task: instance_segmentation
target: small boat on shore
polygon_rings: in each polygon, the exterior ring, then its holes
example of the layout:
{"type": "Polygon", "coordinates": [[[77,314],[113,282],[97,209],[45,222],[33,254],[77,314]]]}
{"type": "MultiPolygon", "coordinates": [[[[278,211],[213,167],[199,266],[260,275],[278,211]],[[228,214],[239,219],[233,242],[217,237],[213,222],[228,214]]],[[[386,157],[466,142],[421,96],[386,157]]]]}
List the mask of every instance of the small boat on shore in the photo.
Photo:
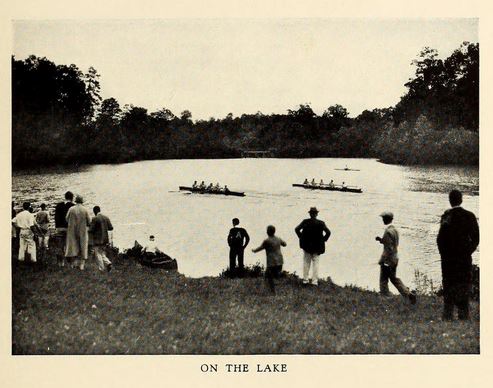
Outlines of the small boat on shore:
{"type": "Polygon", "coordinates": [[[307,184],[309,185],[303,184],[292,184],[293,187],[301,187],[307,189],[316,190],[337,191],[345,192],[358,193],[362,193],[362,189],[357,187],[352,186],[344,187],[336,185],[332,186],[326,185],[322,185],[316,184],[318,185],[307,184]]]}
{"type": "Polygon", "coordinates": [[[185,186],[179,186],[179,190],[184,191],[188,191],[193,193],[202,194],[214,194],[218,195],[237,196],[244,197],[246,193],[242,192],[237,192],[229,190],[223,190],[217,191],[198,188],[189,187],[185,186]]]}

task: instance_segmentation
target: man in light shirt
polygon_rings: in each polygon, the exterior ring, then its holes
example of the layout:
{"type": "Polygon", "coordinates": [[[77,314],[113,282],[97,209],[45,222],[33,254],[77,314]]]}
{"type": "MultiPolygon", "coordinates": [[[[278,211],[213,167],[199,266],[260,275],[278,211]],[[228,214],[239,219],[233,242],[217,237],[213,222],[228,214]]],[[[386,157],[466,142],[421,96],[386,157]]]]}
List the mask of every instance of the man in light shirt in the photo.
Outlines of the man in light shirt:
{"type": "Polygon", "coordinates": [[[382,217],[383,223],[387,226],[382,237],[376,237],[375,239],[383,245],[383,252],[379,261],[379,264],[381,268],[380,275],[380,293],[385,296],[390,295],[388,284],[389,279],[403,297],[409,299],[412,304],[416,304],[416,295],[405,286],[401,279],[396,276],[396,272],[399,258],[398,257],[399,234],[396,228],[392,225],[393,217],[393,213],[389,212],[383,212],[380,216],[382,217]]]}
{"type": "Polygon", "coordinates": [[[37,231],[35,219],[33,214],[29,212],[30,204],[29,202],[23,202],[23,210],[19,213],[12,219],[12,223],[18,228],[20,229],[19,236],[19,249],[18,260],[22,262],[25,260],[25,255],[26,249],[30,256],[32,262],[36,262],[36,245],[34,239],[35,234],[37,231]]]}

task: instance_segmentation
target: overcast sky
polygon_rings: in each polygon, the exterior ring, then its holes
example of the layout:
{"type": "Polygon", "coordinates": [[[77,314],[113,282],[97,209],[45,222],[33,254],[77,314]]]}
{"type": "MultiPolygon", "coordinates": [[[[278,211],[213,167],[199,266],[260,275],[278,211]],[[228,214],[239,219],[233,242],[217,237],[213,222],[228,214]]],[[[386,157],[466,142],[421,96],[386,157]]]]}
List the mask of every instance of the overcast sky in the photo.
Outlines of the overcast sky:
{"type": "Polygon", "coordinates": [[[218,19],[170,20],[75,21],[14,21],[14,39],[13,52],[17,59],[23,59],[32,54],[46,57],[58,64],[75,64],[84,72],[91,66],[95,67],[101,76],[101,92],[103,98],[114,97],[123,105],[128,104],[144,107],[152,111],[165,107],[177,114],[186,109],[191,111],[194,119],[220,118],[231,112],[236,116],[246,113],[284,113],[302,103],[310,103],[316,113],[321,114],[328,106],[338,103],[346,107],[353,118],[365,109],[383,108],[395,105],[406,90],[403,84],[414,74],[410,63],[424,46],[436,48],[441,57],[446,57],[464,41],[478,42],[478,19],[278,19],[272,20],[218,19]]]}

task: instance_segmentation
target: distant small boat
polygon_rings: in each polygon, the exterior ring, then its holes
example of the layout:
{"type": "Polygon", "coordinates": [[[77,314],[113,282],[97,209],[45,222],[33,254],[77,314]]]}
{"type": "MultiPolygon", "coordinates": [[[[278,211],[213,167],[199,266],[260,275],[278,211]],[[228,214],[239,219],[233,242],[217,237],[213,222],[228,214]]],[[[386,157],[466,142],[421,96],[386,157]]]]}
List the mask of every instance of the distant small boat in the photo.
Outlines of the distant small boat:
{"type": "Polygon", "coordinates": [[[309,185],[301,184],[292,184],[293,187],[301,187],[307,189],[317,190],[336,191],[345,192],[358,193],[362,193],[362,189],[352,186],[345,187],[334,185],[335,186],[323,185],[315,185],[307,184],[309,185]]]}
{"type": "Polygon", "coordinates": [[[220,190],[222,191],[212,191],[205,189],[196,188],[183,186],[179,186],[179,190],[185,191],[189,191],[193,193],[202,194],[213,194],[220,195],[235,196],[239,196],[244,197],[246,193],[242,192],[238,192],[227,190],[229,191],[220,190]]]}
{"type": "Polygon", "coordinates": [[[359,169],[343,168],[336,168],[333,170],[348,171],[360,171],[359,169]]]}

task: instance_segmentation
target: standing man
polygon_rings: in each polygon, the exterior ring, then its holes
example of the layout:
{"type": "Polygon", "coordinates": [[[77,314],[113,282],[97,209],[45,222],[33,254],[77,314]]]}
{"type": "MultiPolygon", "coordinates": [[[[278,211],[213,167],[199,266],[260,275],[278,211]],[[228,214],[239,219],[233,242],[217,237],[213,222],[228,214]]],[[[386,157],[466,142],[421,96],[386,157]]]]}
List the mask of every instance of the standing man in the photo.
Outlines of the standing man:
{"type": "Polygon", "coordinates": [[[388,284],[389,279],[403,297],[409,299],[412,304],[416,304],[416,295],[405,286],[401,279],[396,277],[396,272],[399,258],[398,257],[399,233],[392,223],[394,217],[392,212],[383,212],[380,215],[386,228],[382,237],[376,237],[375,239],[383,245],[383,252],[379,261],[380,268],[380,293],[385,296],[390,295],[388,284]]]}
{"type": "Polygon", "coordinates": [[[229,258],[230,262],[230,266],[229,266],[231,274],[233,275],[236,269],[236,260],[238,263],[238,267],[241,274],[244,269],[244,250],[248,244],[250,240],[250,238],[247,232],[244,228],[238,227],[240,221],[237,217],[232,220],[233,228],[230,229],[227,240],[230,248],[229,258]]]}
{"type": "Polygon", "coordinates": [[[73,193],[68,190],[65,194],[65,201],[58,203],[55,208],[55,225],[56,231],[55,235],[53,239],[52,246],[55,245],[55,253],[57,258],[57,262],[59,266],[63,267],[65,264],[65,253],[67,232],[68,224],[66,218],[67,213],[70,208],[74,206],[73,199],[73,193]]]}
{"type": "Polygon", "coordinates": [[[472,282],[472,254],[476,249],[479,243],[479,226],[475,215],[471,212],[466,210],[461,207],[462,199],[462,193],[457,190],[452,190],[449,194],[449,201],[452,208],[445,211],[441,218],[441,223],[437,239],[437,243],[441,259],[443,290],[444,303],[443,320],[452,320],[454,313],[454,306],[458,307],[458,318],[462,320],[469,320],[469,300],[472,282]]]}
{"type": "Polygon", "coordinates": [[[67,213],[66,220],[68,224],[65,257],[70,258],[79,259],[79,266],[80,270],[84,270],[85,263],[88,256],[88,228],[91,222],[91,217],[89,212],[83,205],[83,196],[77,195],[75,199],[75,205],[70,208],[67,213]]]}
{"type": "Polygon", "coordinates": [[[12,219],[12,223],[18,228],[20,229],[19,234],[19,247],[18,260],[22,262],[25,260],[25,255],[26,249],[30,256],[32,262],[36,262],[36,245],[34,240],[35,234],[37,231],[37,226],[33,214],[29,212],[30,204],[29,202],[23,202],[23,210],[19,213],[12,219]]]}
{"type": "Polygon", "coordinates": [[[46,204],[42,203],[40,206],[41,210],[36,213],[35,218],[37,224],[38,224],[40,231],[40,235],[38,240],[41,248],[48,249],[49,233],[49,215],[46,209],[46,204]]]}
{"type": "Polygon", "coordinates": [[[99,270],[102,271],[107,270],[108,272],[111,271],[112,265],[111,261],[107,258],[105,250],[106,246],[109,245],[109,238],[108,231],[112,231],[113,227],[109,218],[101,213],[101,210],[99,206],[95,206],[93,209],[95,216],[91,221],[91,225],[90,229],[92,234],[94,250],[94,252],[99,270]]]}
{"type": "Polygon", "coordinates": [[[303,259],[304,263],[303,268],[303,284],[308,284],[310,267],[312,264],[312,284],[316,286],[318,285],[318,277],[319,255],[325,253],[325,243],[330,237],[331,233],[324,222],[317,219],[318,211],[316,207],[311,207],[309,211],[310,218],[304,220],[294,229],[299,239],[300,248],[304,250],[304,255],[303,259]]]}

